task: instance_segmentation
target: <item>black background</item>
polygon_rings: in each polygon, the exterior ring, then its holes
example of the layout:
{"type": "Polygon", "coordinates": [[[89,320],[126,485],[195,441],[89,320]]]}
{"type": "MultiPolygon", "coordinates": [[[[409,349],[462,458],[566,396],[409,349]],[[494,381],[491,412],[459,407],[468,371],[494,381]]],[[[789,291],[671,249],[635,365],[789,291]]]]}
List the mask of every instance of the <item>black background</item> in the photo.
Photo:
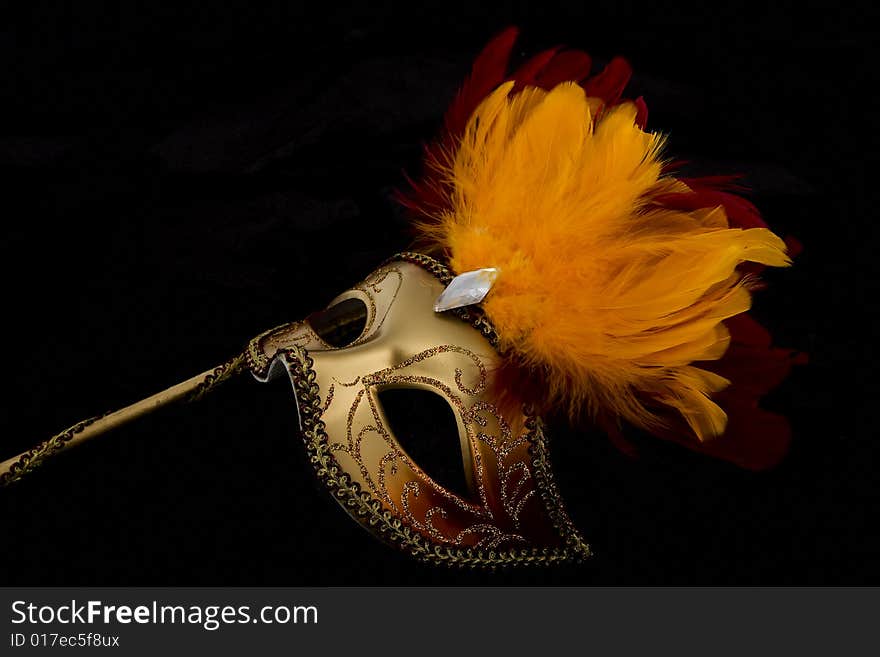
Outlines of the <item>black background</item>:
{"type": "Polygon", "coordinates": [[[622,53],[636,68],[628,96],[644,94],[651,111],[649,127],[669,133],[674,154],[704,163],[706,172],[745,171],[755,200],[777,232],[796,235],[806,246],[793,269],[767,274],[772,287],[756,301],[755,315],[773,329],[778,343],[808,351],[811,359],[765,405],[791,416],[796,435],[789,458],[774,471],[753,475],[657,441],[643,441],[636,461],[616,451],[601,435],[578,435],[558,425],[553,435],[558,476],[576,521],[598,554],[587,566],[485,575],[450,572],[413,563],[370,538],[316,485],[298,438],[294,403],[288,386],[234,382],[197,406],[170,409],[58,459],[26,482],[0,494],[2,583],[84,585],[292,585],[444,583],[859,583],[878,582],[874,403],[876,214],[867,200],[876,193],[874,40],[878,16],[840,8],[839,3],[732,6],[616,3],[318,4],[227,2],[210,9],[199,5],[37,4],[3,22],[0,145],[6,390],[0,423],[0,457],[6,458],[84,417],[124,405],[223,361],[261,330],[307,315],[368,272],[388,255],[407,246],[406,222],[389,197],[404,168],[416,171],[422,142],[434,136],[446,105],[484,42],[508,24],[522,26],[518,56],[561,43],[588,50],[599,62],[622,53]]]}

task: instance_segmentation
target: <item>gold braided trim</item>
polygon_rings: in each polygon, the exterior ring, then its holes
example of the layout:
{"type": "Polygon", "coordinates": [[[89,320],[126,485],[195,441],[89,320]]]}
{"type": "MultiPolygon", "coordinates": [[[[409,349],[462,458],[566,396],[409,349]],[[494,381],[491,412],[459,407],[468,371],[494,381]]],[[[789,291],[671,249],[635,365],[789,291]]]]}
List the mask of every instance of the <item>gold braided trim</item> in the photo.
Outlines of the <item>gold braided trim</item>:
{"type": "Polygon", "coordinates": [[[0,489],[20,480],[35,470],[48,458],[62,450],[65,446],[74,436],[110,413],[106,413],[79,422],[58,434],[44,441],[21,455],[8,471],[0,475],[0,489]]]}
{"type": "Polygon", "coordinates": [[[221,384],[244,371],[248,367],[247,352],[242,352],[216,368],[203,379],[192,393],[186,399],[187,403],[195,402],[200,400],[213,391],[221,384]]]}
{"type": "MultiPolygon", "coordinates": [[[[45,460],[63,450],[74,437],[90,426],[114,413],[108,412],[102,415],[83,420],[62,432],[46,440],[19,456],[7,472],[0,474],[0,489],[20,480],[38,468],[45,460]]],[[[203,377],[191,391],[181,399],[187,403],[198,401],[213,391],[220,385],[247,369],[246,354],[243,352],[217,367],[203,377]]],[[[151,408],[142,412],[150,412],[151,408]]]]}

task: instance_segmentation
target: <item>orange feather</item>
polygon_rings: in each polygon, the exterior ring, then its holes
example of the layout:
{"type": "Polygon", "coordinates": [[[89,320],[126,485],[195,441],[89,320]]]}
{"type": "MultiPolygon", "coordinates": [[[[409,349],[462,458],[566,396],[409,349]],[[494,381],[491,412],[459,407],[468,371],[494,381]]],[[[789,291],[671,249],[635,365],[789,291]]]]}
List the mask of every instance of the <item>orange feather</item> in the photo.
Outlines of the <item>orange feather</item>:
{"type": "Polygon", "coordinates": [[[501,347],[528,368],[544,372],[552,402],[572,413],[611,413],[651,430],[663,425],[658,405],[679,413],[701,441],[722,434],[727,416],[710,396],[727,386],[729,380],[692,364],[721,358],[730,342],[724,320],[749,310],[751,280],[737,267],[748,262],[766,266],[790,265],[784,242],[767,228],[731,229],[723,206],[682,210],[665,206],[661,199],[690,191],[687,185],[664,171],[662,136],[642,130],[634,102],[610,106],[570,81],[548,90],[527,86],[515,91],[510,81],[489,94],[472,115],[440,174],[446,199],[418,225],[425,242],[447,254],[456,273],[494,266],[501,272],[483,306],[498,331],[501,347]]]}

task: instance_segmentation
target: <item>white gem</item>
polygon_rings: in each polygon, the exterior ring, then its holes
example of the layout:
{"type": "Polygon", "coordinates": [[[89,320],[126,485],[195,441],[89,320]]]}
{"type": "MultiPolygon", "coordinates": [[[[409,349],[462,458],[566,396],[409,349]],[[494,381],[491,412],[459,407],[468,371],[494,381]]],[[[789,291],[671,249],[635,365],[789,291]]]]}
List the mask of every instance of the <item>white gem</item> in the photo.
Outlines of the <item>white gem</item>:
{"type": "Polygon", "coordinates": [[[440,312],[481,302],[486,296],[497,278],[499,272],[498,268],[484,268],[463,273],[455,277],[437,298],[434,305],[434,312],[440,312]]]}

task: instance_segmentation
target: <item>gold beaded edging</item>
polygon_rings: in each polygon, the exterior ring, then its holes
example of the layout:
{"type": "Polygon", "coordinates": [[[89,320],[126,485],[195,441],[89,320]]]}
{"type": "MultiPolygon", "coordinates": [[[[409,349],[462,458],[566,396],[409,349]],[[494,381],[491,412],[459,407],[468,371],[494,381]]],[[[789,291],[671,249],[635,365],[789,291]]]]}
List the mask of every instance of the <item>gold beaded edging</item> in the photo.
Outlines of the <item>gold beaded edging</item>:
{"type": "MultiPolygon", "coordinates": [[[[295,346],[281,352],[286,362],[296,394],[306,451],[318,478],[348,512],[378,536],[420,561],[449,566],[494,569],[499,567],[541,565],[579,562],[591,555],[591,550],[572,523],[566,512],[552,473],[546,437],[541,419],[527,415],[529,451],[540,497],[563,544],[559,547],[496,550],[435,545],[405,524],[345,473],[331,452],[325,424],[321,419],[322,405],[312,359],[304,348],[295,346]]],[[[445,284],[454,277],[447,267],[426,255],[406,251],[385,261],[405,261],[422,267],[445,284]]],[[[480,331],[494,348],[497,344],[497,334],[481,309],[473,307],[450,311],[480,331]]]]}

